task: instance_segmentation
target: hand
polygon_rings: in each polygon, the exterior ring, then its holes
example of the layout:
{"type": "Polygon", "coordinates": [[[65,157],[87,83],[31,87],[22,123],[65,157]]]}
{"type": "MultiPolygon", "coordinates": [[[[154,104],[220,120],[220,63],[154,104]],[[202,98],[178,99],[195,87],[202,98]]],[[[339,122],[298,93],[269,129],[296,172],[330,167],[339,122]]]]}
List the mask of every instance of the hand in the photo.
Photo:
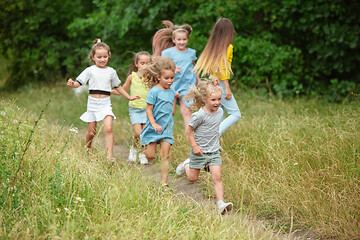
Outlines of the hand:
{"type": "Polygon", "coordinates": [[[176,67],[175,72],[176,73],[181,71],[181,68],[180,67],[176,67]]]}
{"type": "Polygon", "coordinates": [[[176,91],[175,98],[180,98],[181,96],[178,91],[177,93],[176,91]]]}
{"type": "Polygon", "coordinates": [[[232,93],[230,89],[231,88],[225,90],[226,95],[225,98],[226,100],[230,100],[232,97],[232,93]]]}
{"type": "Polygon", "coordinates": [[[70,78],[69,78],[67,83],[67,87],[68,86],[72,88],[74,87],[74,81],[70,78]]]}
{"type": "Polygon", "coordinates": [[[203,153],[203,152],[199,146],[195,146],[194,148],[193,146],[193,153],[196,155],[202,155],[203,153]]]}
{"type": "Polygon", "coordinates": [[[150,125],[152,125],[152,127],[156,130],[154,131],[159,133],[162,132],[162,128],[159,124],[155,123],[150,125]]]}
{"type": "Polygon", "coordinates": [[[135,96],[130,96],[129,99],[130,101],[134,101],[133,100],[141,98],[141,96],[137,95],[133,95],[135,96]]]}

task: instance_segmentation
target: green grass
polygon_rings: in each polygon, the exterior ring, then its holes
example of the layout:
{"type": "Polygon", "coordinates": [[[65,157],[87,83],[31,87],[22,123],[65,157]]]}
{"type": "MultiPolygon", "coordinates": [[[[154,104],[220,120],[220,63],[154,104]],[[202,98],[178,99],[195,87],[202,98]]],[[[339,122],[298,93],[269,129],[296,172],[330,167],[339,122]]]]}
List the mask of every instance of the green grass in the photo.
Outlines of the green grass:
{"type": "MultiPolygon", "coordinates": [[[[104,149],[97,149],[90,158],[82,150],[84,142],[83,137],[79,139],[68,131],[73,126],[83,129],[87,126],[77,118],[86,110],[86,97],[76,98],[64,83],[56,86],[28,89],[13,93],[1,93],[8,99],[16,99],[15,103],[1,102],[0,111],[7,113],[1,122],[1,144],[0,149],[2,168],[1,234],[10,238],[58,238],[107,238],[134,238],[237,239],[268,239],[272,237],[250,229],[247,223],[238,218],[224,220],[191,202],[173,195],[163,195],[154,181],[149,181],[138,169],[120,164],[114,168],[103,162],[104,149]],[[50,98],[50,104],[36,128],[17,177],[14,176],[19,158],[34,126],[34,122],[50,98]],[[14,177],[18,182],[14,190],[14,177]]],[[[297,100],[287,101],[263,99],[249,92],[236,95],[243,116],[241,120],[221,137],[225,199],[233,202],[238,211],[267,222],[269,227],[287,232],[311,228],[321,238],[334,237],[340,239],[358,239],[360,235],[360,123],[359,98],[351,103],[331,104],[317,100],[297,100]]],[[[132,133],[128,117],[127,102],[122,96],[112,96],[113,111],[118,118],[114,123],[115,140],[117,144],[130,144],[132,133]]],[[[174,168],[188,155],[190,148],[183,130],[182,118],[176,111],[174,132],[175,142],[171,150],[171,163],[174,168]]],[[[209,174],[201,172],[200,177],[201,185],[207,197],[214,197],[213,187],[209,174]]]]}

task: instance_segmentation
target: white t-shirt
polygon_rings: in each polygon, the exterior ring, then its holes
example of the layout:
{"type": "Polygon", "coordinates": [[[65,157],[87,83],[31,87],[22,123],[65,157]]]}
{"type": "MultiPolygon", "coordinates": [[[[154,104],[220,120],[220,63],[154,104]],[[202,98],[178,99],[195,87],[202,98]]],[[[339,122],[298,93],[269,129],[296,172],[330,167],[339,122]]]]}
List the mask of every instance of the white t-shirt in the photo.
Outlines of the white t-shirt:
{"type": "Polygon", "coordinates": [[[112,88],[116,88],[120,86],[121,82],[116,72],[116,70],[111,67],[101,68],[97,67],[96,65],[92,65],[92,66],[86,68],[76,79],[79,83],[83,85],[87,83],[89,84],[89,90],[98,90],[110,92],[112,88]]]}

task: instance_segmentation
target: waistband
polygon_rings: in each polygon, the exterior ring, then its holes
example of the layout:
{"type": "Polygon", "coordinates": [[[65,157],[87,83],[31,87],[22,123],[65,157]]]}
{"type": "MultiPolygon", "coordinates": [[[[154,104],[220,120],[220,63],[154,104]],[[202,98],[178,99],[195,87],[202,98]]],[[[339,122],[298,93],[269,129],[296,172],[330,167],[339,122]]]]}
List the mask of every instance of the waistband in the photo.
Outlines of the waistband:
{"type": "Polygon", "coordinates": [[[97,90],[89,90],[89,94],[101,94],[110,96],[110,92],[109,91],[97,90]]]}

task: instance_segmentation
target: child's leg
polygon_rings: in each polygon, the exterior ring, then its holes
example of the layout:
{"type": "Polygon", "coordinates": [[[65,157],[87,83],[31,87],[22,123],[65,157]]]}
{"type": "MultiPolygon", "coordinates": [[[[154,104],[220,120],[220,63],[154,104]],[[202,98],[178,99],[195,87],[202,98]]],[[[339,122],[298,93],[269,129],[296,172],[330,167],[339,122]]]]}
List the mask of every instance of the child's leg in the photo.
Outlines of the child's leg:
{"type": "Polygon", "coordinates": [[[224,189],[222,181],[221,172],[221,166],[209,166],[212,178],[214,184],[214,188],[216,196],[217,201],[225,199],[224,198],[224,189]]]}
{"type": "Polygon", "coordinates": [[[191,112],[190,108],[187,107],[182,101],[181,99],[180,101],[180,111],[183,118],[184,124],[185,129],[186,129],[191,119],[191,112]]]}
{"type": "Polygon", "coordinates": [[[189,167],[189,166],[188,164],[185,168],[185,172],[190,182],[194,182],[198,180],[199,172],[200,174],[200,169],[194,169],[189,167]]]}
{"type": "Polygon", "coordinates": [[[226,100],[225,97],[226,95],[224,83],[221,82],[223,81],[219,81],[219,84],[222,89],[223,93],[222,91],[221,106],[223,107],[224,111],[228,111],[229,116],[221,122],[219,129],[220,136],[230,127],[238,121],[240,120],[241,116],[241,114],[239,108],[235,99],[233,95],[230,100],[226,100]]]}
{"type": "Polygon", "coordinates": [[[169,155],[171,144],[165,141],[161,141],[160,144],[160,156],[161,162],[160,166],[161,180],[161,184],[166,184],[167,182],[169,170],[169,155]]]}
{"type": "Polygon", "coordinates": [[[92,144],[92,141],[96,133],[96,130],[97,122],[91,122],[89,123],[88,124],[88,130],[86,134],[86,147],[90,149],[92,144]]]}
{"type": "Polygon", "coordinates": [[[105,117],[103,121],[105,135],[106,147],[107,153],[107,157],[113,156],[112,155],[113,153],[114,137],[112,124],[113,120],[113,117],[109,115],[105,117]]]}
{"type": "Polygon", "coordinates": [[[138,147],[139,143],[140,136],[141,132],[145,125],[146,124],[136,124],[132,125],[133,127],[134,134],[133,141],[133,147],[136,148],[138,147]]]}
{"type": "Polygon", "coordinates": [[[153,159],[155,156],[157,144],[156,142],[153,142],[148,145],[146,147],[144,154],[145,154],[147,159],[153,159]]]}
{"type": "Polygon", "coordinates": [[[174,117],[174,115],[176,111],[176,107],[177,99],[176,97],[173,103],[173,109],[172,114],[174,117]]]}

